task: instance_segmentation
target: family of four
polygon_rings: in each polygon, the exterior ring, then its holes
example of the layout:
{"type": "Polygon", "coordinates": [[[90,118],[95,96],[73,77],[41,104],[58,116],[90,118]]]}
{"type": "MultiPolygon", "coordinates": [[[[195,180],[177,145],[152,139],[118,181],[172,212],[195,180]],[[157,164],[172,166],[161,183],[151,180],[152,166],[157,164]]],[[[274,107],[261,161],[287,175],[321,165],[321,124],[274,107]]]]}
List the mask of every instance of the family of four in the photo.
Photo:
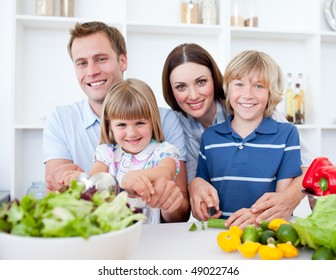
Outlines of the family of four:
{"type": "Polygon", "coordinates": [[[227,217],[226,226],[237,225],[242,227],[278,217],[288,219],[303,197],[301,181],[306,170],[313,158],[300,140],[298,131],[294,125],[288,123],[276,109],[281,99],[283,88],[283,75],[277,63],[267,54],[257,51],[244,51],[231,60],[223,75],[213,58],[205,49],[196,44],[182,44],[172,49],[164,64],[162,74],[162,87],[165,100],[172,109],[158,108],[154,93],[146,83],[137,79],[123,79],[123,74],[127,69],[127,50],[123,35],[115,28],[100,22],[76,23],[72,30],[68,46],[68,51],[74,65],[77,78],[86,98],[72,105],[56,107],[48,117],[43,134],[43,147],[47,187],[49,191],[62,191],[72,179],[77,179],[82,172],[92,175],[99,172],[108,172],[116,177],[122,189],[128,192],[131,206],[146,208],[148,216],[147,223],[178,222],[190,220],[190,213],[199,220],[209,219],[208,207],[214,207],[217,211],[214,217],[227,217]]]}

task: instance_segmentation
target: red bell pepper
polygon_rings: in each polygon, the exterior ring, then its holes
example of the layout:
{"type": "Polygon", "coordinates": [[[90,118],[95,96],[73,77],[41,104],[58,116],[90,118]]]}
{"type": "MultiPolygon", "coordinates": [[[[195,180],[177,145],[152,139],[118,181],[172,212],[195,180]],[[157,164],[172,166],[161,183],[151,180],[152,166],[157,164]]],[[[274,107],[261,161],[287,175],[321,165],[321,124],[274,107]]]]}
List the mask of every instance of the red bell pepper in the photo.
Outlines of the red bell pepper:
{"type": "MultiPolygon", "coordinates": [[[[323,195],[324,192],[320,187],[319,181],[321,177],[322,178],[320,173],[319,172],[320,169],[326,167],[332,167],[336,169],[336,167],[330,162],[328,158],[324,157],[316,157],[309,167],[305,175],[302,183],[304,188],[308,188],[313,190],[316,195],[323,195]]],[[[325,180],[324,183],[321,183],[325,185],[325,180]]],[[[327,177],[325,179],[328,181],[327,177]]]]}
{"type": "Polygon", "coordinates": [[[316,195],[323,195],[321,196],[332,194],[336,194],[336,166],[325,166],[321,168],[314,174],[314,190],[316,195]]]}

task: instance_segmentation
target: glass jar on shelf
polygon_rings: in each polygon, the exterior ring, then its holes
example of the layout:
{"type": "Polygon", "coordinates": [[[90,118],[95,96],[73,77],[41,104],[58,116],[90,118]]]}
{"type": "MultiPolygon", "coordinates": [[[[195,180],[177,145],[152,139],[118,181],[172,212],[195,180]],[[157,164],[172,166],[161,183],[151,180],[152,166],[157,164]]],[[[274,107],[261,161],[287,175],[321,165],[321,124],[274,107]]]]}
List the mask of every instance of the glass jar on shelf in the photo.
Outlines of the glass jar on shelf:
{"type": "Polygon", "coordinates": [[[231,19],[230,17],[231,22],[231,26],[244,26],[244,19],[242,14],[243,6],[242,0],[233,0],[231,3],[231,19]]]}
{"type": "Polygon", "coordinates": [[[209,24],[213,25],[217,24],[217,5],[216,0],[202,0],[201,7],[201,23],[204,24],[209,24]]]}
{"type": "Polygon", "coordinates": [[[200,23],[199,22],[199,1],[197,0],[182,0],[181,3],[181,23],[194,24],[200,23]]]}
{"type": "Polygon", "coordinates": [[[36,15],[41,16],[54,16],[55,14],[55,1],[53,0],[36,0],[36,15]]]}
{"type": "Polygon", "coordinates": [[[74,17],[75,12],[75,0],[61,0],[60,5],[60,15],[63,17],[74,17]]]}
{"type": "Polygon", "coordinates": [[[29,187],[27,191],[27,195],[33,195],[33,197],[37,200],[41,199],[42,198],[46,195],[46,187],[44,182],[40,181],[34,181],[30,187],[29,187]]]}
{"type": "Polygon", "coordinates": [[[259,21],[257,7],[257,1],[255,0],[249,0],[247,1],[243,1],[247,3],[245,3],[245,11],[244,22],[244,26],[249,27],[258,27],[259,25],[259,21]]]}

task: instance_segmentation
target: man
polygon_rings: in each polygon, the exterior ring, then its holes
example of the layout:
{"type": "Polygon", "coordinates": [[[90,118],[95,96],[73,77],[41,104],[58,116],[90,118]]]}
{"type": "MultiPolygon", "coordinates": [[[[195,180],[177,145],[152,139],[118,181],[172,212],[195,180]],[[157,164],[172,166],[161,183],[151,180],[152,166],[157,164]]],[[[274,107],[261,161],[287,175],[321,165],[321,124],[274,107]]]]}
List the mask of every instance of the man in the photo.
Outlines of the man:
{"type": "MultiPolygon", "coordinates": [[[[127,52],[124,38],[118,30],[101,22],[88,22],[81,24],[77,23],[71,31],[71,36],[68,45],[68,51],[74,64],[77,78],[80,85],[87,98],[72,105],[57,107],[51,113],[46,123],[43,135],[43,147],[47,187],[49,191],[63,190],[64,186],[61,179],[62,173],[69,169],[76,170],[89,171],[93,162],[95,150],[99,142],[100,128],[100,118],[104,99],[111,86],[123,78],[123,74],[127,69],[127,52]]],[[[162,178],[155,182],[155,192],[149,204],[153,208],[161,208],[162,222],[169,222],[188,221],[190,214],[190,208],[187,187],[185,160],[186,155],[183,131],[176,114],[169,109],[160,108],[160,116],[166,140],[176,146],[180,152],[181,170],[176,179],[176,183],[162,178]]]]}

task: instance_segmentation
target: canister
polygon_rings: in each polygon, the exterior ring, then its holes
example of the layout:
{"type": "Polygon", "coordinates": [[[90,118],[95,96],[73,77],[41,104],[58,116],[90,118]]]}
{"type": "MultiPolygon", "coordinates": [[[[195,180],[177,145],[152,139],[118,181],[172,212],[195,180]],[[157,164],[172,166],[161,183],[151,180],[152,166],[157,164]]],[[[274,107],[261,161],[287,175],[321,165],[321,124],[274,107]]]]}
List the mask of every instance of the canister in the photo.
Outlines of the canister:
{"type": "Polygon", "coordinates": [[[55,14],[55,4],[54,0],[36,0],[36,15],[43,16],[54,16],[55,14]]]}
{"type": "Polygon", "coordinates": [[[191,23],[195,24],[199,23],[199,1],[197,0],[182,0],[181,3],[181,22],[184,23],[191,23]]]}
{"type": "Polygon", "coordinates": [[[60,15],[64,17],[74,17],[75,4],[75,0],[61,0],[60,4],[60,15]]]}
{"type": "Polygon", "coordinates": [[[216,0],[202,0],[201,9],[201,20],[202,24],[213,24],[213,25],[217,24],[217,5],[216,0]]]}

